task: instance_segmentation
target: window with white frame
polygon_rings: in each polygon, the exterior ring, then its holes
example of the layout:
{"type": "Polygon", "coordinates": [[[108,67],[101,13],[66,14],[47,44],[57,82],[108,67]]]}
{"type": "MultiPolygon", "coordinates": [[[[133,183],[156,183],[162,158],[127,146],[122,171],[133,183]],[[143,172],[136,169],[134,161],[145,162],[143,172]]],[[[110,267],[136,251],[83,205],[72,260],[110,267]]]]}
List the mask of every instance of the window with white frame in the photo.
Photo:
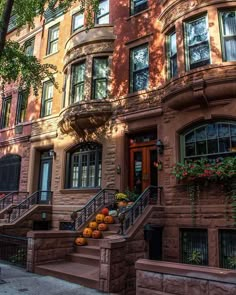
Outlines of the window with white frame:
{"type": "Polygon", "coordinates": [[[90,188],[101,187],[102,160],[102,146],[96,143],[90,142],[80,144],[77,148],[67,154],[67,188],[90,188]]]}
{"type": "Polygon", "coordinates": [[[178,71],[177,66],[177,51],[176,36],[176,32],[173,32],[167,36],[167,50],[168,68],[168,78],[172,78],[176,76],[178,71]]]}
{"type": "Polygon", "coordinates": [[[59,25],[52,26],[54,27],[49,28],[48,35],[48,40],[47,51],[47,55],[49,54],[56,53],[58,50],[58,46],[59,30],[59,25]]]}
{"type": "Polygon", "coordinates": [[[236,11],[221,11],[220,14],[221,30],[223,58],[224,61],[236,61],[236,11]]]}
{"type": "Polygon", "coordinates": [[[109,0],[100,0],[99,3],[99,12],[96,14],[95,21],[96,24],[109,24],[109,0]]]}
{"type": "Polygon", "coordinates": [[[84,13],[80,12],[77,13],[72,16],[72,33],[79,29],[81,29],[84,25],[84,13]]]}
{"type": "Polygon", "coordinates": [[[102,99],[107,97],[108,77],[108,58],[106,57],[99,57],[93,59],[93,73],[92,98],[95,99],[102,99]]]}
{"type": "Polygon", "coordinates": [[[148,8],[148,0],[131,0],[131,15],[138,13],[148,8]]]}
{"type": "Polygon", "coordinates": [[[187,69],[189,70],[202,66],[209,64],[210,64],[210,49],[209,40],[208,27],[207,16],[204,16],[199,18],[185,23],[185,31],[186,53],[186,61],[187,69]]]}
{"type": "Polygon", "coordinates": [[[85,71],[85,62],[83,62],[72,66],[72,103],[79,102],[77,101],[82,101],[84,98],[84,89],[85,71]]]}
{"type": "Polygon", "coordinates": [[[43,117],[48,116],[52,114],[52,110],[53,94],[53,83],[49,81],[43,84],[43,93],[42,100],[41,117],[43,117]]]}
{"type": "Polygon", "coordinates": [[[130,91],[133,92],[146,89],[148,87],[149,77],[149,52],[148,45],[146,44],[141,46],[131,49],[130,54],[130,62],[131,66],[130,67],[130,91]]]}

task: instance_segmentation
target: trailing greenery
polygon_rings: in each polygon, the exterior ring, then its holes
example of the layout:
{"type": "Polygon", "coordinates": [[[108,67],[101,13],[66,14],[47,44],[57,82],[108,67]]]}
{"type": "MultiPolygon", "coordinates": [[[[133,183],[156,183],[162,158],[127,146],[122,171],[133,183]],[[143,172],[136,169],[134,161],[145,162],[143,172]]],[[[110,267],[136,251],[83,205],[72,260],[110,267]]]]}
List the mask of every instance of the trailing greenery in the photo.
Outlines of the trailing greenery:
{"type": "Polygon", "coordinates": [[[61,8],[65,11],[71,7],[71,5],[77,2],[81,8],[81,12],[86,11],[87,25],[88,30],[93,24],[93,13],[98,11],[99,0],[16,0],[1,0],[0,3],[0,72],[1,90],[3,93],[5,84],[15,81],[21,86],[30,89],[28,88],[32,87],[36,95],[38,90],[41,87],[43,79],[47,78],[53,82],[57,86],[55,82],[54,75],[56,71],[56,65],[46,64],[41,64],[37,58],[33,56],[27,56],[25,53],[24,46],[22,46],[17,42],[7,40],[7,30],[10,20],[10,16],[14,15],[17,29],[19,31],[26,25],[33,29],[34,25],[34,19],[38,16],[42,16],[46,9],[52,9],[59,6],[61,8]]]}

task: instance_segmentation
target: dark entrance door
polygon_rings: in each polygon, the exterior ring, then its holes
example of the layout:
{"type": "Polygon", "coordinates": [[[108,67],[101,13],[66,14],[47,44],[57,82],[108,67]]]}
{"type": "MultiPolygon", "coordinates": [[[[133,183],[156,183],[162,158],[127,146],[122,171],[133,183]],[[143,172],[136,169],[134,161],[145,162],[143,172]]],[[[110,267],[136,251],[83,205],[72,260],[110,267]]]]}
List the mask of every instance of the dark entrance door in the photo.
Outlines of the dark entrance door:
{"type": "Polygon", "coordinates": [[[49,191],[51,191],[51,187],[52,167],[52,155],[51,157],[49,151],[44,151],[46,152],[42,152],[40,158],[40,165],[39,184],[39,191],[43,191],[40,194],[39,198],[39,202],[42,203],[46,203],[48,202],[48,198],[50,195],[49,191]]]}
{"type": "Polygon", "coordinates": [[[129,188],[137,194],[141,194],[149,185],[153,185],[157,186],[157,169],[155,165],[157,161],[156,139],[153,139],[153,137],[156,138],[156,133],[155,135],[151,134],[150,136],[146,135],[146,137],[142,136],[137,136],[130,140],[129,150],[130,160],[130,171],[129,188]]]}
{"type": "Polygon", "coordinates": [[[145,239],[148,243],[149,255],[149,259],[154,260],[162,260],[162,227],[158,225],[152,224],[154,225],[148,224],[147,224],[144,229],[144,235],[145,239]]]}

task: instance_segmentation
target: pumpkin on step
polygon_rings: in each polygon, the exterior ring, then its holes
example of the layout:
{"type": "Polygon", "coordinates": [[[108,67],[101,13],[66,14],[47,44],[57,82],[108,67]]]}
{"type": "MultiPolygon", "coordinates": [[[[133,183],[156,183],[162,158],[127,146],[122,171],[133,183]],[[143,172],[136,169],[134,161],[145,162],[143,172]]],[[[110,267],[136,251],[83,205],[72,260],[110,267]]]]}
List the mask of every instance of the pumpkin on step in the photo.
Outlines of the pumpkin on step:
{"type": "Polygon", "coordinates": [[[97,229],[98,225],[96,221],[91,221],[89,224],[89,228],[91,228],[93,230],[97,229]]]}
{"type": "Polygon", "coordinates": [[[103,231],[109,230],[108,229],[108,225],[104,223],[100,223],[98,226],[98,230],[103,231]]]}
{"type": "Polygon", "coordinates": [[[92,232],[93,232],[91,228],[88,227],[84,229],[83,232],[83,237],[88,238],[90,238],[92,236],[92,232]]]}
{"type": "Polygon", "coordinates": [[[75,240],[75,244],[78,246],[82,246],[87,244],[87,242],[86,238],[85,238],[81,236],[79,238],[78,236],[75,240]]]}
{"type": "Polygon", "coordinates": [[[104,219],[104,223],[109,224],[113,224],[114,223],[114,219],[113,216],[106,216],[104,219]]]}
{"type": "Polygon", "coordinates": [[[101,231],[97,230],[94,230],[92,234],[92,238],[97,239],[101,238],[102,236],[102,235],[101,231]]]}
{"type": "Polygon", "coordinates": [[[96,221],[98,224],[103,222],[104,220],[104,216],[105,218],[104,214],[97,214],[96,217],[96,221]]]}
{"type": "Polygon", "coordinates": [[[103,208],[101,211],[102,214],[106,216],[109,214],[109,209],[107,208],[103,208]]]}

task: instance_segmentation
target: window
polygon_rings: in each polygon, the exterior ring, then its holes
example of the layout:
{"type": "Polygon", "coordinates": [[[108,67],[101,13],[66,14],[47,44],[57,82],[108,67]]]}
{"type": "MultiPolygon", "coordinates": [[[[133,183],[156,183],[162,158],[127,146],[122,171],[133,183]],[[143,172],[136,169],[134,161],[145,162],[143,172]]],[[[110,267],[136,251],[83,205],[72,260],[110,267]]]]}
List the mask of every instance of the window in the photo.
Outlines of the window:
{"type": "Polygon", "coordinates": [[[192,159],[201,157],[206,156],[210,158],[215,158],[221,156],[228,156],[231,154],[236,152],[236,123],[226,122],[213,122],[202,125],[191,130],[184,134],[182,139],[184,144],[183,159],[192,159]]]}
{"type": "Polygon", "coordinates": [[[72,33],[79,29],[83,27],[84,23],[84,14],[80,12],[77,13],[72,16],[72,33]]]}
{"type": "Polygon", "coordinates": [[[108,59],[107,57],[103,58],[94,58],[93,61],[93,99],[102,99],[107,97],[108,76],[108,59]]]}
{"type": "Polygon", "coordinates": [[[9,125],[10,117],[11,101],[12,97],[11,96],[6,98],[5,97],[2,101],[2,105],[1,120],[1,128],[7,128],[9,125]]]}
{"type": "Polygon", "coordinates": [[[109,0],[100,0],[99,3],[99,11],[96,15],[95,23],[98,24],[108,24],[109,22],[109,0]]]}
{"type": "Polygon", "coordinates": [[[92,188],[101,186],[101,180],[102,158],[102,148],[99,144],[93,143],[85,143],[80,145],[72,152],[67,154],[67,170],[68,168],[67,175],[68,176],[67,183],[67,188],[92,188]]]}
{"type": "Polygon", "coordinates": [[[220,239],[219,243],[220,241],[220,267],[225,268],[232,269],[236,269],[236,231],[234,230],[220,230],[219,235],[220,239]]]}
{"type": "Polygon", "coordinates": [[[33,38],[28,40],[27,40],[24,45],[25,50],[25,54],[28,56],[33,56],[34,52],[34,45],[35,39],[33,38]]]}
{"type": "Polygon", "coordinates": [[[0,191],[18,191],[19,187],[19,183],[21,164],[21,157],[17,155],[13,155],[9,154],[0,159],[0,191]]]}
{"type": "Polygon", "coordinates": [[[45,82],[43,85],[43,95],[42,100],[41,117],[42,117],[46,116],[51,115],[52,111],[53,92],[53,83],[51,82],[45,82]]]}
{"type": "Polygon", "coordinates": [[[186,43],[186,59],[187,69],[192,69],[209,64],[210,64],[210,51],[208,31],[208,25],[206,16],[205,16],[198,19],[185,23],[186,43]]]}
{"type": "Polygon", "coordinates": [[[222,11],[221,13],[220,11],[221,31],[222,43],[223,55],[223,59],[226,61],[235,61],[236,59],[236,11],[222,11]]]}
{"type": "Polygon", "coordinates": [[[57,52],[58,50],[58,43],[59,31],[59,27],[57,24],[56,26],[49,28],[48,37],[48,41],[47,54],[51,54],[57,52]]]}
{"type": "Polygon", "coordinates": [[[199,265],[208,265],[208,237],[207,230],[193,229],[182,229],[181,232],[181,237],[182,263],[192,264],[199,265]]]}
{"type": "Polygon", "coordinates": [[[81,64],[77,64],[72,67],[72,103],[76,102],[81,101],[84,99],[84,88],[85,70],[85,63],[79,63],[81,64]]]}
{"type": "Polygon", "coordinates": [[[177,54],[176,37],[176,32],[172,32],[167,38],[167,50],[168,68],[168,78],[171,78],[176,76],[177,74],[177,54]]]}
{"type": "Polygon", "coordinates": [[[146,0],[131,0],[131,15],[135,14],[144,10],[148,8],[148,1],[146,0]]]}
{"type": "Polygon", "coordinates": [[[149,73],[149,58],[148,45],[144,45],[139,47],[138,47],[131,50],[131,55],[130,53],[131,62],[130,60],[131,66],[130,81],[131,81],[130,85],[130,89],[132,93],[133,92],[145,89],[148,87],[149,73]]]}
{"type": "Polygon", "coordinates": [[[28,98],[28,92],[26,91],[21,91],[20,93],[19,91],[18,98],[17,110],[16,119],[16,124],[21,123],[25,121],[26,113],[28,98]]]}

